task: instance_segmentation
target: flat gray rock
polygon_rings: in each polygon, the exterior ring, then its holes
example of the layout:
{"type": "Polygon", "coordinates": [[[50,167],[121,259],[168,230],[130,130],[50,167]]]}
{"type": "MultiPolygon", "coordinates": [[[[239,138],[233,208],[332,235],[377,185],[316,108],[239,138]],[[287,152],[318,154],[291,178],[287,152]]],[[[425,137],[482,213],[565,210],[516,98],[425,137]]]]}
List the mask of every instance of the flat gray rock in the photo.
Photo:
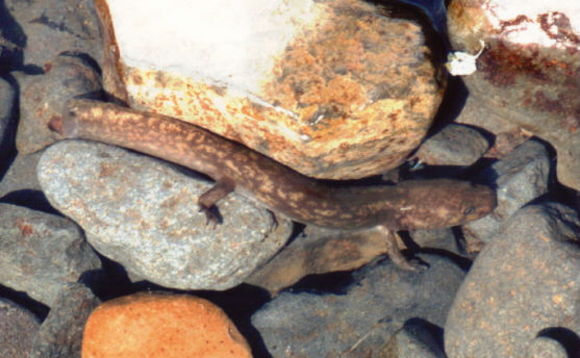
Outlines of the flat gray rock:
{"type": "Polygon", "coordinates": [[[580,221],[573,210],[559,204],[547,204],[540,206],[528,206],[519,211],[507,221],[477,258],[457,295],[445,326],[445,348],[449,358],[526,357],[533,341],[543,330],[558,327],[569,331],[576,336],[576,344],[580,333],[580,227],[580,221]]]}
{"type": "Polygon", "coordinates": [[[485,177],[495,177],[495,181],[497,197],[497,207],[492,213],[478,220],[467,223],[462,227],[467,239],[476,239],[484,242],[488,242],[502,223],[520,208],[526,204],[544,194],[548,191],[548,183],[550,167],[550,160],[544,145],[534,140],[528,140],[500,161],[495,163],[481,175],[485,177]]]}
{"type": "Polygon", "coordinates": [[[425,141],[419,148],[416,154],[420,161],[432,165],[437,165],[460,166],[466,167],[471,165],[481,158],[485,152],[489,147],[489,143],[485,137],[478,131],[468,126],[453,123],[447,125],[440,131],[425,141]]]}
{"type": "Polygon", "coordinates": [[[254,269],[272,256],[283,246],[290,234],[292,224],[285,220],[276,220],[269,211],[255,206],[249,199],[233,194],[217,203],[224,222],[218,225],[207,225],[205,215],[199,212],[197,198],[212,186],[210,182],[192,176],[167,163],[122,149],[102,144],[79,141],[65,141],[52,146],[43,154],[38,167],[39,182],[52,205],[83,227],[90,243],[102,254],[120,263],[133,275],[167,287],[183,289],[228,289],[241,283],[254,269]]]}
{"type": "Polygon", "coordinates": [[[410,317],[418,317],[437,325],[442,326],[456,291],[459,287],[464,276],[461,270],[444,258],[430,255],[420,255],[422,259],[430,264],[430,268],[423,273],[412,273],[398,269],[388,260],[370,265],[354,273],[355,281],[344,294],[283,293],[252,316],[252,324],[259,331],[270,354],[275,358],[294,357],[384,357],[394,334],[401,328],[410,317]]]}
{"type": "Polygon", "coordinates": [[[46,319],[42,324],[32,346],[31,352],[28,358],[80,358],[83,329],[88,317],[100,302],[87,287],[79,283],[72,283],[64,286],[58,296],[46,319]]]}
{"type": "Polygon", "coordinates": [[[0,283],[17,291],[24,291],[31,297],[47,305],[52,306],[62,286],[70,282],[76,282],[84,272],[100,268],[100,260],[84,239],[79,227],[69,220],[61,217],[8,204],[0,204],[0,283]]]}
{"type": "Polygon", "coordinates": [[[16,304],[8,300],[0,298],[0,357],[5,358],[19,358],[26,357],[30,351],[34,340],[40,325],[37,318],[33,314],[16,304]]]}
{"type": "Polygon", "coordinates": [[[40,152],[30,154],[28,155],[17,155],[5,175],[0,182],[0,197],[12,192],[22,190],[40,190],[40,185],[38,182],[36,174],[36,167],[41,154],[40,152]]]}
{"type": "Polygon", "coordinates": [[[51,119],[62,117],[67,109],[66,104],[69,99],[90,93],[97,93],[102,89],[99,74],[83,57],[64,55],[51,59],[51,70],[41,75],[29,75],[17,72],[16,77],[20,86],[20,117],[16,141],[16,145],[20,154],[30,154],[42,149],[55,142],[57,135],[49,130],[48,123],[51,119]]]}

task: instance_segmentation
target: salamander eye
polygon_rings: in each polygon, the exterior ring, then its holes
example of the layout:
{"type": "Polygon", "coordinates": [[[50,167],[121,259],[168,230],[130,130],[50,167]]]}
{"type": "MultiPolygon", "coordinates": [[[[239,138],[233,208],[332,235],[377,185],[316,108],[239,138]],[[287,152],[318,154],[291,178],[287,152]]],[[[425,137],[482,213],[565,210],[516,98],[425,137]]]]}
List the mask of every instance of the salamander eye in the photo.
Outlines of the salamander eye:
{"type": "Polygon", "coordinates": [[[475,208],[473,207],[468,207],[466,210],[465,208],[464,215],[469,215],[475,212],[475,208]]]}

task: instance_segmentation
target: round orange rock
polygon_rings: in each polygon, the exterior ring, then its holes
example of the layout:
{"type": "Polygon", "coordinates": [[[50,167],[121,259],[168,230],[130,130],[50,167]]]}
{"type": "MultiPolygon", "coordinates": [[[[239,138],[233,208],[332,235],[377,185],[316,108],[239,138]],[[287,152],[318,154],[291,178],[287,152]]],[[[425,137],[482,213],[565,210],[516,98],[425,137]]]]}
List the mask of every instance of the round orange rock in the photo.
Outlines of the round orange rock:
{"type": "Polygon", "coordinates": [[[244,338],[222,310],[207,300],[187,295],[147,294],[136,294],[108,301],[95,309],[87,321],[84,332],[82,346],[82,358],[153,358],[157,357],[170,358],[175,357],[183,358],[188,357],[237,358],[252,357],[250,349],[244,338]]]}

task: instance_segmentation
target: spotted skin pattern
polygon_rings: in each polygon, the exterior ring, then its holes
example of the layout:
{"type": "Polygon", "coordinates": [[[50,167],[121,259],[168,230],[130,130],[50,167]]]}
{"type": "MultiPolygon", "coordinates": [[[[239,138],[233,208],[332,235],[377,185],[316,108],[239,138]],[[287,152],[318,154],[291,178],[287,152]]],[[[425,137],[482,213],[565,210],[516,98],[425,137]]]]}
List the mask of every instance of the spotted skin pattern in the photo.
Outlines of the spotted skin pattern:
{"type": "Polygon", "coordinates": [[[138,111],[110,103],[81,99],[71,101],[65,116],[53,119],[48,126],[66,138],[88,139],[127,148],[169,161],[208,175],[216,181],[215,186],[199,197],[198,203],[209,219],[215,221],[219,219],[214,210],[217,202],[234,190],[260,203],[272,211],[281,213],[297,222],[344,230],[358,230],[375,228],[384,234],[389,243],[389,253],[394,262],[404,269],[417,269],[403,258],[397,244],[396,231],[418,229],[432,229],[460,225],[488,214],[496,205],[496,194],[491,188],[462,181],[445,179],[406,181],[396,185],[340,187],[330,186],[301,174],[263,155],[194,125],[165,116],[138,111]]]}

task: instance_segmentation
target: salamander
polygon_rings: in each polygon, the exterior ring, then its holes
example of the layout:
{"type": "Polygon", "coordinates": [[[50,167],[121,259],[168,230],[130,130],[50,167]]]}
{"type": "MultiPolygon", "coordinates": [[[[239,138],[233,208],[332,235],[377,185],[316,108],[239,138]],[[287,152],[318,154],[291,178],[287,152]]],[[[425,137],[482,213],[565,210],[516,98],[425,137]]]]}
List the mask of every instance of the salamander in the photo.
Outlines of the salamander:
{"type": "Polygon", "coordinates": [[[116,104],[84,99],[75,99],[69,103],[67,113],[50,121],[49,127],[64,138],[92,140],[127,148],[172,162],[205,174],[215,180],[215,185],[198,198],[199,208],[212,220],[217,220],[214,209],[217,202],[233,191],[255,200],[273,212],[282,214],[300,223],[345,230],[377,229],[383,233],[389,244],[388,254],[396,264],[405,269],[414,270],[418,267],[407,261],[398,249],[396,232],[404,230],[427,229],[456,226],[481,217],[492,211],[496,204],[496,196],[494,190],[488,187],[458,180],[440,179],[403,181],[395,185],[357,186],[335,186],[303,175],[255,151],[192,124],[162,115],[130,109],[116,104]]]}

